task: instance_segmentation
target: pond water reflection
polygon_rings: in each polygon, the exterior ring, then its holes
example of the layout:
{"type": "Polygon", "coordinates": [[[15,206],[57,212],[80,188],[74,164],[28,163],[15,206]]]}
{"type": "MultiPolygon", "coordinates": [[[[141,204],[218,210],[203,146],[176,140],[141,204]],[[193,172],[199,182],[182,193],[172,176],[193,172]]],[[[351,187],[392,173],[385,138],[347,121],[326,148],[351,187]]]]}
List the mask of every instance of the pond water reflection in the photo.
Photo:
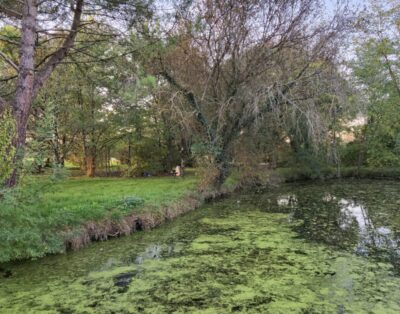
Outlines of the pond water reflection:
{"type": "Polygon", "coordinates": [[[296,194],[281,194],[276,197],[278,206],[289,212],[289,221],[302,221],[301,225],[294,227],[302,236],[312,241],[318,241],[351,251],[358,255],[369,257],[382,261],[388,261],[392,263],[396,272],[400,274],[400,228],[399,223],[400,209],[399,198],[397,188],[393,190],[394,183],[386,183],[373,190],[364,181],[364,186],[357,186],[362,182],[356,182],[356,189],[348,184],[341,185],[336,183],[330,184],[331,191],[321,193],[321,188],[316,185],[310,185],[302,188],[296,187],[301,190],[296,194]],[[344,194],[351,196],[343,199],[344,194]],[[343,187],[348,187],[347,192],[343,187]]]}
{"type": "Polygon", "coordinates": [[[399,261],[400,217],[400,183],[385,181],[336,181],[325,183],[286,185],[274,190],[243,192],[226,199],[209,204],[176,220],[150,232],[140,232],[128,237],[102,243],[96,243],[85,249],[64,255],[50,256],[40,260],[0,266],[0,313],[228,313],[232,312],[259,313],[400,313],[400,265],[399,261]]]}

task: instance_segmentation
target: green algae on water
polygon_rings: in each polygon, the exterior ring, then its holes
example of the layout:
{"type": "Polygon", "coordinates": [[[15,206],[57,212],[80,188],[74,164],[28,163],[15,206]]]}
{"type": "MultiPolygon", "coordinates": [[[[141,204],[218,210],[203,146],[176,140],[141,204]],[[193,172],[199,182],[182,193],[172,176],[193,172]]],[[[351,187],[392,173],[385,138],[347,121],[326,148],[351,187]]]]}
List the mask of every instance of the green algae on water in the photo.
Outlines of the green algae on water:
{"type": "MultiPolygon", "coordinates": [[[[82,251],[8,267],[12,273],[12,277],[0,279],[0,313],[228,313],[232,312],[251,313],[400,313],[400,280],[395,271],[395,264],[385,259],[379,260],[373,255],[358,254],[353,249],[359,245],[360,237],[353,229],[351,241],[345,245],[331,245],[324,237],[313,239],[306,233],[317,233],[315,229],[307,229],[307,224],[326,225],[328,230],[340,232],[329,227],[334,219],[327,213],[315,209],[326,201],[317,201],[326,192],[336,189],[328,185],[324,187],[309,186],[308,194],[296,186],[290,186],[288,195],[296,191],[308,196],[304,198],[296,196],[297,202],[281,201],[282,191],[272,191],[262,195],[244,194],[206,206],[158,229],[106,243],[98,243],[82,251]],[[299,213],[303,205],[303,216],[299,213]],[[321,222],[323,216],[330,217],[321,222]],[[314,218],[310,208],[314,208],[314,218]]],[[[368,208],[368,197],[364,197],[356,200],[368,208]]],[[[326,209],[330,210],[337,205],[330,204],[326,209]]],[[[337,197],[339,202],[342,195],[337,192],[337,197]]],[[[393,217],[394,213],[390,212],[386,216],[393,217]]],[[[376,209],[369,207],[371,214],[376,209]]],[[[356,186],[359,191],[364,187],[356,186]]],[[[335,237],[340,241],[345,238],[335,237]]]]}

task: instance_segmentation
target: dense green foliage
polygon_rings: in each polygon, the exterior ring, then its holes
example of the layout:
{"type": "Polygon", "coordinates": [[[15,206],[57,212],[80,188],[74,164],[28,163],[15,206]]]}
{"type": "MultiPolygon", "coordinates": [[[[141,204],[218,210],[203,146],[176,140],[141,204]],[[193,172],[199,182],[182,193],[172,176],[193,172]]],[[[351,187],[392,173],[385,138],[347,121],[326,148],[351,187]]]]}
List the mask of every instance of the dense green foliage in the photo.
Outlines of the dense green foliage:
{"type": "Polygon", "coordinates": [[[356,46],[356,57],[352,64],[352,68],[356,82],[356,86],[359,91],[360,99],[363,103],[360,109],[364,111],[367,121],[366,125],[359,131],[353,148],[358,150],[358,163],[362,162],[371,167],[400,167],[400,109],[398,105],[400,101],[400,78],[399,74],[400,48],[398,37],[399,32],[397,15],[399,8],[395,6],[391,10],[384,6],[380,7],[376,5],[373,12],[368,16],[369,22],[362,28],[366,35],[356,46]]]}
{"type": "MultiPolygon", "coordinates": [[[[356,24],[350,13],[339,8],[332,21],[313,19],[319,11],[318,2],[309,0],[231,2],[200,1],[201,5],[185,1],[165,12],[147,1],[75,1],[64,7],[50,2],[31,3],[39,9],[38,26],[48,19],[65,20],[77,15],[73,5],[83,4],[84,17],[71,49],[50,66],[51,73],[30,99],[24,99],[24,107],[13,97],[23,89],[16,88],[21,77],[17,64],[24,65],[18,49],[24,30],[10,18],[0,29],[0,115],[0,184],[15,173],[14,184],[23,172],[26,176],[15,190],[5,190],[0,197],[4,239],[10,239],[6,245],[24,253],[3,253],[10,257],[37,256],[59,250],[60,230],[67,226],[78,226],[86,221],[122,217],[133,205],[136,210],[183,196],[179,187],[174,195],[165,192],[178,184],[172,179],[158,179],[173,184],[148,190],[144,180],[136,190],[137,178],[131,181],[122,179],[171,174],[177,165],[199,168],[201,190],[221,190],[225,183],[265,183],[271,169],[286,168],[278,170],[291,180],[330,178],[344,176],[397,176],[400,165],[400,106],[398,20],[399,6],[376,7],[361,14],[356,24]],[[353,45],[355,53],[351,63],[342,63],[339,41],[353,30],[358,33],[353,45]],[[74,168],[73,175],[80,177],[51,185],[35,175],[52,173],[54,178],[67,177],[66,166],[74,168]],[[354,126],[354,117],[362,117],[367,122],[354,126]],[[269,23],[277,18],[280,22],[275,28],[269,23]],[[108,178],[82,179],[80,175],[108,178]],[[165,20],[174,21],[169,29],[165,20]],[[20,154],[13,156],[18,145],[20,154]],[[28,252],[30,238],[32,251],[28,252]]],[[[37,77],[64,41],[50,32],[39,35],[31,57],[37,77]]],[[[20,2],[11,11],[19,15],[26,3],[20,2]]],[[[185,191],[195,185],[185,178],[185,191]]]]}
{"type": "Polygon", "coordinates": [[[354,68],[356,76],[365,87],[366,96],[368,97],[368,125],[365,132],[366,141],[368,141],[367,148],[367,163],[372,166],[378,167],[387,166],[400,166],[400,108],[398,105],[400,101],[400,86],[397,80],[398,64],[398,59],[400,56],[400,47],[396,42],[386,38],[379,40],[371,39],[359,48],[357,63],[354,68]]]}
{"type": "MultiPolygon", "coordinates": [[[[297,5],[289,2],[278,8],[272,3],[259,3],[254,7],[247,3],[249,12],[264,10],[267,17],[275,9],[284,22],[275,37],[282,41],[278,44],[268,36],[258,39],[260,44],[248,42],[254,30],[239,25],[265,24],[257,14],[242,14],[232,10],[243,23],[231,24],[230,17],[223,14],[225,4],[209,3],[191,16],[192,3],[175,7],[177,23],[166,35],[162,19],[172,19],[169,13],[152,14],[152,6],[137,3],[137,23],[126,25],[126,34],[116,38],[113,24],[94,17],[76,37],[76,51],[66,56],[66,62],[57,66],[32,103],[32,112],[27,125],[29,140],[26,148],[25,165],[30,165],[29,171],[42,172],[45,167],[61,168],[68,162],[81,169],[81,173],[91,177],[98,175],[134,177],[169,173],[177,164],[195,165],[205,168],[206,184],[228,178],[233,163],[245,165],[245,172],[254,172],[258,163],[266,163],[273,168],[277,166],[305,168],[315,177],[320,177],[325,168],[336,168],[336,175],[340,177],[340,168],[346,166],[399,167],[400,127],[398,64],[399,45],[396,39],[398,7],[374,7],[375,12],[364,12],[356,26],[355,56],[350,65],[351,72],[342,70],[338,51],[332,48],[345,30],[346,12],[340,12],[331,24],[321,21],[323,27],[307,28],[316,5],[299,0],[297,5]],[[231,28],[236,30],[220,36],[209,36],[208,32],[217,25],[223,29],[231,28]],[[348,127],[357,114],[366,119],[367,125],[348,127]],[[355,136],[355,140],[347,144],[341,140],[344,130],[355,136]],[[214,12],[213,19],[201,21],[209,10],[214,12]],[[280,37],[280,32],[286,32],[287,36],[280,37]],[[296,18],[287,12],[297,13],[296,18]]],[[[11,39],[0,43],[8,59],[0,60],[5,77],[5,90],[13,86],[11,62],[18,63],[18,50],[11,40],[19,37],[18,25],[6,25],[1,30],[3,37],[11,39]]],[[[36,59],[40,60],[51,47],[50,38],[36,47],[36,59]]],[[[119,4],[125,9],[135,8],[128,2],[119,4]]],[[[103,10],[114,12],[114,7],[104,6],[103,10]]]]}
{"type": "Polygon", "coordinates": [[[0,112],[0,118],[1,122],[0,127],[0,186],[4,180],[8,177],[11,172],[13,168],[13,160],[15,152],[15,148],[11,145],[12,143],[13,135],[15,131],[15,123],[9,111],[8,110],[1,114],[0,112]]]}
{"type": "Polygon", "coordinates": [[[382,179],[400,180],[400,5],[394,0],[371,1],[363,11],[351,11],[347,1],[313,0],[195,0],[154,1],[150,0],[0,0],[0,313],[228,313],[400,313],[400,256],[399,183],[382,179]],[[152,232],[136,232],[149,230],[203,205],[203,209],[152,232]],[[120,242],[97,243],[75,254],[57,254],[121,236],[120,242]],[[209,204],[203,203],[229,194],[233,197],[209,204]],[[53,255],[40,261],[28,260],[53,255]],[[380,179],[374,182],[353,179],[380,179]],[[241,195],[232,192],[243,188],[241,195]]]}

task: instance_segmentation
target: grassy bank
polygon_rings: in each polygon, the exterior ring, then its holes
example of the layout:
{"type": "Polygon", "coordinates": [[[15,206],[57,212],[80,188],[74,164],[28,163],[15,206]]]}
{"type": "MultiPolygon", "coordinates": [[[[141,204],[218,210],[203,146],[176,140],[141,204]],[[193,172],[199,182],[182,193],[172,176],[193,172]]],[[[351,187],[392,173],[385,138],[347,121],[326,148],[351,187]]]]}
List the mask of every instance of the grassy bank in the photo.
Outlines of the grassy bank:
{"type": "Polygon", "coordinates": [[[51,182],[43,178],[37,179],[10,193],[4,194],[0,203],[0,262],[20,259],[40,257],[52,253],[64,252],[68,247],[79,248],[95,240],[104,240],[108,238],[130,233],[139,229],[146,229],[154,227],[166,219],[172,218],[184,211],[192,209],[201,204],[205,196],[194,193],[198,177],[191,175],[184,178],[159,177],[131,179],[121,178],[70,178],[60,182],[51,182]]]}
{"type": "MultiPolygon", "coordinates": [[[[134,232],[153,228],[185,212],[195,209],[209,199],[221,195],[212,191],[200,193],[196,189],[198,179],[193,173],[184,178],[164,177],[138,178],[71,178],[58,182],[52,182],[44,178],[37,178],[32,182],[25,184],[10,193],[5,193],[0,200],[0,263],[21,259],[42,257],[47,254],[64,252],[68,249],[78,249],[94,241],[105,240],[134,232]]],[[[259,182],[264,186],[286,182],[321,179],[336,179],[336,169],[326,169],[318,174],[305,169],[281,168],[274,170],[263,169],[258,172],[259,182]]],[[[400,179],[400,169],[343,168],[341,173],[343,178],[400,179]]],[[[226,190],[231,191],[238,186],[245,187],[256,181],[241,181],[235,171],[226,182],[226,190]]]]}

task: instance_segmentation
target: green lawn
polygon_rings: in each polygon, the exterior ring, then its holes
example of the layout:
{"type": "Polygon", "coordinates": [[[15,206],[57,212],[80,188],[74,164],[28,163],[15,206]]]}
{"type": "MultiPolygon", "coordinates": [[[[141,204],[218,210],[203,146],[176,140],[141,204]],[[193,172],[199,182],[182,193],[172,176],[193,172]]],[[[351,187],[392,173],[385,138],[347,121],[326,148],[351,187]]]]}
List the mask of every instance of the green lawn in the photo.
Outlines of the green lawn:
{"type": "Polygon", "coordinates": [[[120,218],[134,212],[156,211],[162,206],[180,199],[191,191],[195,189],[198,177],[191,173],[183,178],[167,177],[132,178],[70,178],[57,182],[51,182],[43,177],[36,178],[34,182],[26,185],[18,191],[6,194],[0,201],[0,262],[22,258],[43,256],[45,254],[63,251],[64,238],[62,236],[64,230],[79,230],[80,226],[86,222],[120,218]]]}
{"type": "Polygon", "coordinates": [[[180,198],[190,190],[194,188],[196,183],[196,177],[192,175],[184,178],[164,177],[137,178],[133,179],[119,178],[71,178],[61,183],[56,184],[43,194],[41,201],[37,206],[42,210],[50,212],[59,211],[66,211],[77,214],[85,219],[97,219],[109,214],[110,210],[117,210],[112,208],[114,204],[118,204],[125,199],[134,196],[143,199],[145,206],[138,206],[136,210],[155,208],[180,198]],[[107,212],[103,211],[107,207],[107,212]]]}

